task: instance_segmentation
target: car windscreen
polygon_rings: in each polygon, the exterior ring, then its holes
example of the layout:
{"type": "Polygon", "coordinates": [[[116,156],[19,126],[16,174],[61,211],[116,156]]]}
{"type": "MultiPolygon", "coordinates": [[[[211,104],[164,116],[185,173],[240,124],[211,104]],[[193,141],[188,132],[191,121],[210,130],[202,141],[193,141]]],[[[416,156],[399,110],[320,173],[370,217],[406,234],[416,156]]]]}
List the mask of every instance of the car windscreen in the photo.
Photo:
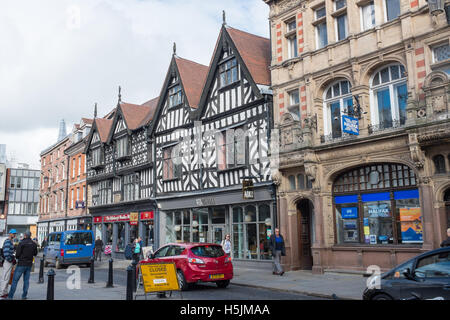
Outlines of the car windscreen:
{"type": "Polygon", "coordinates": [[[225,255],[224,251],[223,251],[221,246],[209,245],[202,245],[204,246],[199,246],[191,248],[191,252],[195,255],[201,257],[216,258],[225,255]]]}
{"type": "Polygon", "coordinates": [[[87,232],[78,232],[74,233],[67,233],[64,241],[65,245],[91,245],[93,241],[91,233],[87,232]]]}

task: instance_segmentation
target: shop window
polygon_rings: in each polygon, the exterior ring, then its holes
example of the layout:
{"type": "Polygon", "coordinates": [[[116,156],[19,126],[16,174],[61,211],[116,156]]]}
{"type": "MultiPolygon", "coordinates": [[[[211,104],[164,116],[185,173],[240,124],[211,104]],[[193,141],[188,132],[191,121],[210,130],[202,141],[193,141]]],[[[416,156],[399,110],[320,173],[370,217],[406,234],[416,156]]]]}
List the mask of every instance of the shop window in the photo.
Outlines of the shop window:
{"type": "Polygon", "coordinates": [[[208,242],[208,219],[209,215],[208,210],[207,208],[201,208],[197,209],[193,209],[192,212],[192,232],[193,242],[202,242],[200,243],[208,242]]]}
{"type": "Polygon", "coordinates": [[[372,245],[422,243],[422,216],[419,199],[419,193],[416,187],[416,180],[414,172],[407,166],[396,164],[376,164],[352,169],[338,176],[333,185],[336,223],[336,243],[362,243],[372,245]]]}
{"type": "Polygon", "coordinates": [[[446,171],[445,164],[445,160],[444,156],[440,155],[437,155],[433,157],[433,160],[436,174],[445,173],[446,171]]]}
{"type": "Polygon", "coordinates": [[[116,252],[123,252],[125,248],[126,244],[125,241],[125,223],[121,222],[119,223],[117,223],[117,237],[116,248],[116,252]]]}

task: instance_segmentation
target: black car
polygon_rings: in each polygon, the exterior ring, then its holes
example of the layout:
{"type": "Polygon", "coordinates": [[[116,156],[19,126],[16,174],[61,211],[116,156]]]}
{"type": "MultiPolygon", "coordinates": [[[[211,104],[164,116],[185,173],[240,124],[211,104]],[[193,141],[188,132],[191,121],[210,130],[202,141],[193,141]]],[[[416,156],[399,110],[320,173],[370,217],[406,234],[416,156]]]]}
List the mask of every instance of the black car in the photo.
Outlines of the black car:
{"type": "Polygon", "coordinates": [[[378,276],[372,276],[369,281],[368,285],[363,294],[363,300],[389,300],[412,299],[441,299],[450,300],[450,247],[446,247],[427,252],[417,256],[407,261],[387,272],[378,276]]]}

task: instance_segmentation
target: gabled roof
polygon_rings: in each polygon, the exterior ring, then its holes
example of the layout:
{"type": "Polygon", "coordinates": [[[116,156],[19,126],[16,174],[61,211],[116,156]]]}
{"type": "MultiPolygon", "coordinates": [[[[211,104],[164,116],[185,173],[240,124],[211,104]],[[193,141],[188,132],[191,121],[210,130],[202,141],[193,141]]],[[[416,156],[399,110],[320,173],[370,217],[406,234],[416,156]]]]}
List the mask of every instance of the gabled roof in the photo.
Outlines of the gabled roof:
{"type": "Polygon", "coordinates": [[[181,58],[177,56],[174,56],[185,93],[188,100],[188,103],[191,108],[196,108],[198,107],[202,91],[208,72],[208,67],[204,65],[185,59],[181,58]]]}
{"type": "Polygon", "coordinates": [[[150,109],[150,110],[146,117],[143,120],[141,124],[141,126],[148,124],[151,120],[152,121],[155,114],[156,108],[158,104],[159,98],[159,96],[148,101],[141,105],[151,108],[150,109]]]}
{"type": "Polygon", "coordinates": [[[94,125],[95,124],[100,137],[100,139],[102,143],[106,143],[108,138],[108,137],[112,124],[113,121],[109,119],[100,118],[96,118],[94,121],[94,125]]]}
{"type": "Polygon", "coordinates": [[[269,69],[271,62],[271,55],[270,40],[259,36],[255,35],[230,27],[226,27],[226,29],[251,75],[256,84],[266,85],[270,86],[271,82],[271,74],[269,69]]]}
{"type": "Polygon", "coordinates": [[[119,106],[124,119],[128,129],[131,130],[135,130],[141,126],[143,121],[148,115],[151,111],[151,107],[146,106],[142,105],[130,104],[131,103],[120,102],[119,106]]]}

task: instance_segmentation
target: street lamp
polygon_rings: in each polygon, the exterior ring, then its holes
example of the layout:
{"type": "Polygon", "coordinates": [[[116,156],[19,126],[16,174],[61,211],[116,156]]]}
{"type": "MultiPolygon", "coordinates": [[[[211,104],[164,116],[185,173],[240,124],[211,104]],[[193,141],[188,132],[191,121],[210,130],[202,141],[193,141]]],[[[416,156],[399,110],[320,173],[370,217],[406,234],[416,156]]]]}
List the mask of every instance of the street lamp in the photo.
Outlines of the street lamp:
{"type": "Polygon", "coordinates": [[[446,0],[427,0],[427,1],[429,8],[429,13],[434,16],[444,12],[444,1],[446,0]]]}

